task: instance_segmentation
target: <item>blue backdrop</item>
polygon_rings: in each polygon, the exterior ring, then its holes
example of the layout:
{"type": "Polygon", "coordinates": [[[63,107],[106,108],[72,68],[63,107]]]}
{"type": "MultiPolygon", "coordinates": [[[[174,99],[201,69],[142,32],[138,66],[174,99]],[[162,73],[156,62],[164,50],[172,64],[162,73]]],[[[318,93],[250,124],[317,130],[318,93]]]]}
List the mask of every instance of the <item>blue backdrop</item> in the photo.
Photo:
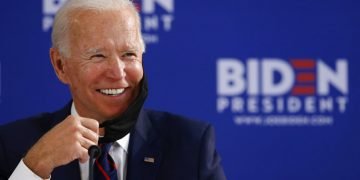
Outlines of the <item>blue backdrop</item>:
{"type": "MultiPolygon", "coordinates": [[[[192,1],[170,0],[136,0],[142,15],[144,37],[147,43],[147,51],[144,57],[145,69],[149,79],[150,95],[145,107],[169,111],[212,123],[215,127],[217,135],[217,148],[222,156],[225,172],[230,180],[247,179],[298,180],[355,180],[360,179],[360,123],[358,118],[360,95],[360,76],[358,71],[360,54],[360,2],[353,0],[330,0],[326,1],[314,0],[222,0],[192,1]]],[[[57,9],[66,0],[39,0],[35,1],[2,1],[0,8],[0,119],[0,124],[46,111],[53,111],[63,106],[70,98],[68,89],[58,81],[52,69],[48,55],[52,19],[57,9]]]]}

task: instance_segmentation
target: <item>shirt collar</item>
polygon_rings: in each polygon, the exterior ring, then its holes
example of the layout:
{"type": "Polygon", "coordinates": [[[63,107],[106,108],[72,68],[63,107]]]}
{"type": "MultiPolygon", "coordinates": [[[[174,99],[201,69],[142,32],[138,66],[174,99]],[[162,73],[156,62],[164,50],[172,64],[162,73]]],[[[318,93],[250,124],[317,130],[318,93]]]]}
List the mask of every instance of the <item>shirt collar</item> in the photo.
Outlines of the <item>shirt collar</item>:
{"type": "MultiPolygon", "coordinates": [[[[130,133],[129,133],[122,138],[116,141],[115,143],[121,146],[126,152],[128,151],[128,147],[129,143],[130,133]]],[[[74,103],[74,101],[71,106],[71,115],[75,116],[79,116],[79,115],[76,110],[74,103]]]]}

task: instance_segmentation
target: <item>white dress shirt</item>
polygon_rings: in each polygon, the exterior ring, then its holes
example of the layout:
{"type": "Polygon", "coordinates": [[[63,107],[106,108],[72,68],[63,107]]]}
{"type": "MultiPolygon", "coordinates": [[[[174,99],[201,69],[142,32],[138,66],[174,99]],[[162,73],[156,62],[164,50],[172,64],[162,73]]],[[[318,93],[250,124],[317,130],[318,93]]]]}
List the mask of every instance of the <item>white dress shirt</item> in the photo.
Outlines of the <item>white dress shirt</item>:
{"type": "MultiPolygon", "coordinates": [[[[120,139],[115,142],[114,143],[111,147],[109,153],[113,159],[116,165],[118,174],[118,179],[121,180],[126,180],[127,160],[128,149],[130,134],[127,134],[127,135],[120,139]]],[[[34,173],[24,164],[23,160],[22,159],[10,177],[9,180],[21,180],[25,179],[30,180],[38,180],[43,179],[34,173]]],[[[81,175],[81,179],[84,180],[88,180],[89,176],[89,169],[88,165],[88,161],[84,163],[79,163],[81,175]]],[[[73,102],[71,109],[71,115],[75,116],[79,116],[78,115],[73,102]]]]}

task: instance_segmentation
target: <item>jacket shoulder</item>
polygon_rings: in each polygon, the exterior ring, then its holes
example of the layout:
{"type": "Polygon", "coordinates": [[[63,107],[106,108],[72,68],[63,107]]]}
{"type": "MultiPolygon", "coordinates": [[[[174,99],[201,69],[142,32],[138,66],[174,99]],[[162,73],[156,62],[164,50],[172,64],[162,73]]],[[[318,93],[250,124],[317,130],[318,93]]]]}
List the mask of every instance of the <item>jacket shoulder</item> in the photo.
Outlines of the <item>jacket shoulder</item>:
{"type": "Polygon", "coordinates": [[[42,113],[37,115],[21,119],[16,120],[14,121],[0,126],[0,136],[2,137],[6,137],[10,136],[12,140],[12,141],[17,140],[12,138],[17,137],[17,135],[24,137],[24,134],[34,134],[33,132],[40,133],[46,131],[49,127],[51,123],[49,120],[52,116],[52,113],[42,113]]]}
{"type": "Polygon", "coordinates": [[[146,111],[153,126],[160,132],[164,133],[168,133],[180,135],[180,134],[187,135],[197,135],[195,134],[201,135],[203,131],[204,131],[211,126],[210,123],[195,119],[193,119],[180,115],[167,112],[151,110],[146,110],[146,111]]]}
{"type": "Polygon", "coordinates": [[[44,113],[38,115],[27,118],[17,120],[0,126],[0,179],[5,177],[9,177],[11,173],[15,168],[21,159],[32,145],[49,129],[50,125],[49,119],[51,119],[52,114],[48,113],[44,113]]]}

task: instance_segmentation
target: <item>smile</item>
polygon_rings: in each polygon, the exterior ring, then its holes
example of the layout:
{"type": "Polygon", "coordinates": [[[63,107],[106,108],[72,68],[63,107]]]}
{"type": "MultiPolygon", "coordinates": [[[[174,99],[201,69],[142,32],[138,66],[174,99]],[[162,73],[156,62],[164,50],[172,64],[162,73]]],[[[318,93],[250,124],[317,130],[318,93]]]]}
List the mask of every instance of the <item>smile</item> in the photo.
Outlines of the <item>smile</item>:
{"type": "Polygon", "coordinates": [[[99,92],[105,95],[114,96],[115,96],[119,95],[123,93],[125,89],[124,88],[120,88],[118,89],[102,89],[96,90],[99,92]]]}

